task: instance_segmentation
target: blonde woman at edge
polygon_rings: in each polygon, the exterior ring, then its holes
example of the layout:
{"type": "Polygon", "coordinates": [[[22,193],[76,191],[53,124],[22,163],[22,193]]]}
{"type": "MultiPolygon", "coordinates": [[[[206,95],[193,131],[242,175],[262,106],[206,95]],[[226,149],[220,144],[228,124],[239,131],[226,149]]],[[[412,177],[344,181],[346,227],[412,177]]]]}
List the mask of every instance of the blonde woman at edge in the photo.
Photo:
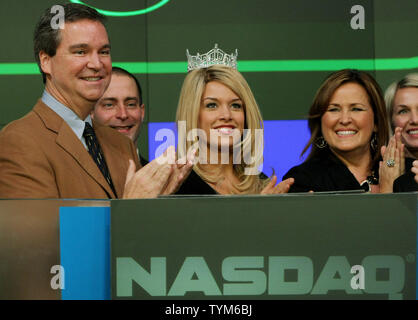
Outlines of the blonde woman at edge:
{"type": "MultiPolygon", "coordinates": [[[[190,175],[182,185],[176,194],[266,194],[287,193],[293,182],[293,178],[280,182],[277,186],[277,177],[268,178],[257,170],[258,166],[262,163],[262,141],[257,141],[257,131],[262,133],[263,126],[261,114],[253,95],[245,79],[236,69],[236,54],[227,55],[215,45],[214,49],[203,55],[192,56],[188,55],[188,73],[183,84],[178,105],[176,119],[179,132],[180,141],[186,141],[184,148],[188,151],[198,146],[197,160],[190,175]],[[181,130],[182,125],[185,130],[181,130]]],[[[182,154],[182,147],[179,143],[179,154],[182,154]]]]}
{"type": "Polygon", "coordinates": [[[418,170],[418,140],[418,73],[412,73],[407,75],[402,79],[391,84],[387,89],[385,93],[385,99],[389,120],[390,127],[394,135],[400,134],[402,143],[405,145],[405,173],[395,180],[393,187],[393,192],[407,192],[418,191],[418,185],[416,181],[418,176],[414,178],[415,173],[411,172],[415,160],[415,171],[418,170]]]}

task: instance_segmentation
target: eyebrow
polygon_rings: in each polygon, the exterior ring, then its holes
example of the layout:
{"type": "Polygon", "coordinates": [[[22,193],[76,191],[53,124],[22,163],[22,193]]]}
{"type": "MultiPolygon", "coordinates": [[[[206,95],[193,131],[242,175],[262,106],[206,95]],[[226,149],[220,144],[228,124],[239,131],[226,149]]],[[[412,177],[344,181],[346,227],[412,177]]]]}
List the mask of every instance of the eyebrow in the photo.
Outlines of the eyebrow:
{"type": "MultiPolygon", "coordinates": [[[[202,100],[210,100],[219,101],[217,98],[209,97],[207,97],[202,100]]],[[[241,101],[241,102],[243,101],[239,98],[235,98],[237,99],[232,99],[231,102],[237,101],[241,101]]]]}
{"type": "MultiPolygon", "coordinates": [[[[366,107],[367,106],[363,104],[358,102],[359,103],[352,103],[348,106],[352,106],[359,105],[366,107]]],[[[341,106],[340,104],[336,103],[330,103],[329,106],[341,106]]]]}
{"type": "MultiPolygon", "coordinates": [[[[118,99],[114,97],[103,97],[101,100],[102,102],[109,101],[115,102],[119,100],[118,99]]],[[[123,100],[125,101],[134,100],[137,102],[140,100],[136,97],[127,97],[123,100]]]]}
{"type": "Polygon", "coordinates": [[[117,99],[113,97],[105,97],[100,100],[101,102],[108,101],[113,101],[111,102],[117,101],[117,99]]]}
{"type": "MultiPolygon", "coordinates": [[[[90,45],[83,43],[79,43],[81,44],[75,44],[70,46],[69,49],[72,50],[82,48],[88,48],[89,46],[90,45]]],[[[110,49],[111,47],[111,45],[110,44],[106,44],[102,46],[101,49],[110,49]]]]}
{"type": "Polygon", "coordinates": [[[138,101],[140,100],[136,97],[127,97],[123,100],[127,101],[128,100],[134,100],[138,101]]]}

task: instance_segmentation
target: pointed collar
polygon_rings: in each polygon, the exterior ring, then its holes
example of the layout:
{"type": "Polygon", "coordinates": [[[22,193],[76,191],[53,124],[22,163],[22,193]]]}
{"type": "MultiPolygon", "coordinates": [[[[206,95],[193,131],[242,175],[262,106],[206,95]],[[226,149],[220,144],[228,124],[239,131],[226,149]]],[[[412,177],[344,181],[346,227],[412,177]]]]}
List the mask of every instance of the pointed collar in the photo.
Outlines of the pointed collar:
{"type": "Polygon", "coordinates": [[[81,120],[75,112],[68,107],[61,103],[45,90],[44,91],[41,100],[46,105],[62,118],[65,121],[75,134],[79,140],[83,141],[82,138],[85,126],[85,121],[92,125],[92,121],[89,114],[85,120],[81,120]]]}

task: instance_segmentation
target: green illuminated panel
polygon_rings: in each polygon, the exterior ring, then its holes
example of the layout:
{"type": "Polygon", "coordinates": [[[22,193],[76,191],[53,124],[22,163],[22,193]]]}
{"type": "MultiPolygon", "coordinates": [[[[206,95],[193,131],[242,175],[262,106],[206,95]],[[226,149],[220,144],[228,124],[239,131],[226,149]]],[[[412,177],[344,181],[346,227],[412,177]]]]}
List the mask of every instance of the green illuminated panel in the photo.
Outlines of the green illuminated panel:
{"type": "MultiPolygon", "coordinates": [[[[410,58],[372,59],[310,60],[250,60],[238,62],[238,69],[242,72],[278,72],[301,71],[329,71],[347,68],[354,68],[364,70],[400,70],[418,68],[418,57],[412,57],[410,58]]],[[[144,74],[186,73],[187,67],[187,62],[115,62],[112,64],[126,69],[133,73],[144,74]]],[[[39,74],[38,66],[34,63],[0,63],[0,75],[28,75],[39,74]]]]}
{"type": "Polygon", "coordinates": [[[0,75],[26,75],[39,74],[40,72],[37,64],[35,63],[0,63],[0,75]]]}
{"type": "Polygon", "coordinates": [[[120,17],[133,16],[145,14],[153,11],[158,9],[168,3],[171,0],[163,0],[147,8],[138,10],[130,11],[112,11],[100,9],[96,7],[90,6],[90,5],[79,0],[70,0],[70,2],[75,3],[86,5],[95,9],[102,14],[107,16],[120,17]]]}
{"type": "Polygon", "coordinates": [[[333,60],[286,60],[282,61],[278,60],[266,61],[244,61],[238,62],[239,70],[243,72],[250,72],[295,71],[327,71],[338,70],[348,68],[352,68],[364,70],[395,70],[410,69],[418,67],[418,57],[410,57],[412,58],[372,59],[359,59],[351,60],[347,59],[333,60]]]}

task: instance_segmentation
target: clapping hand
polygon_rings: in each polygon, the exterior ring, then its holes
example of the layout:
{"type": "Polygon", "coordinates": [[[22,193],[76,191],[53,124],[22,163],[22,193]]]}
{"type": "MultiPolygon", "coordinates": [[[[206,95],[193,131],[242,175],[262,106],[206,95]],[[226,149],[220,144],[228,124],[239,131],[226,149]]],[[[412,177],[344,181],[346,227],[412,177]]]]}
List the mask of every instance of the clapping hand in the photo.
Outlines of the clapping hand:
{"type": "Polygon", "coordinates": [[[418,182],[418,160],[414,160],[412,166],[411,171],[415,174],[414,179],[416,182],[417,184],[418,182]]]}
{"type": "Polygon", "coordinates": [[[401,175],[405,172],[405,166],[404,145],[401,141],[402,128],[397,127],[394,134],[389,141],[388,147],[382,146],[381,150],[381,154],[383,159],[379,164],[379,183],[380,193],[389,193],[393,192],[393,182],[401,175]]]}
{"type": "Polygon", "coordinates": [[[167,195],[175,193],[179,189],[181,185],[189,175],[193,167],[195,160],[195,156],[197,149],[190,148],[186,156],[175,161],[175,154],[172,153],[170,158],[168,160],[172,165],[172,173],[167,184],[160,194],[167,195]]]}
{"type": "Polygon", "coordinates": [[[277,177],[275,174],[271,179],[271,180],[267,185],[260,193],[261,194],[278,194],[287,193],[294,182],[294,178],[289,178],[280,182],[280,183],[276,185],[277,181],[277,177]]]}
{"type": "Polygon", "coordinates": [[[194,157],[194,152],[190,152],[187,156],[186,161],[183,159],[176,161],[176,155],[174,147],[169,147],[161,156],[155,159],[142,168],[135,172],[135,162],[129,159],[129,166],[127,174],[123,196],[124,199],[141,198],[155,198],[159,195],[173,193],[177,191],[181,184],[187,177],[193,167],[194,157]]]}

